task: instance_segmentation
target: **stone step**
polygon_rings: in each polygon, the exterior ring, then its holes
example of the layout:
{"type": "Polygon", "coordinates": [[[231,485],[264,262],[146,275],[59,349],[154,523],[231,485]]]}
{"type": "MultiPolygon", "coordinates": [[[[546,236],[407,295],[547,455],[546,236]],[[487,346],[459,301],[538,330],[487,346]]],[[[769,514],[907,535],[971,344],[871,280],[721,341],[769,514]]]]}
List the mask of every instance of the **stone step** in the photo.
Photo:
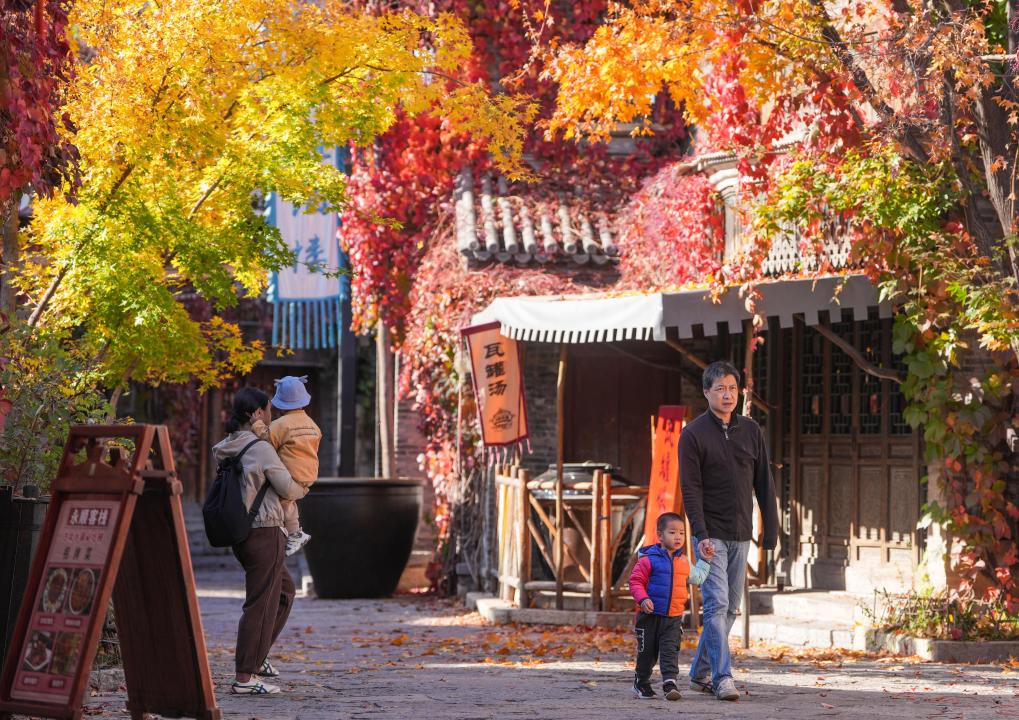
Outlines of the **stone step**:
{"type": "MultiPolygon", "coordinates": [[[[866,649],[866,626],[843,621],[839,622],[800,615],[794,616],[771,614],[763,614],[750,616],[750,637],[752,641],[760,641],[793,647],[828,648],[838,648],[862,650],[866,649]]],[[[738,615],[732,631],[732,638],[743,638],[743,617],[738,615]]]]}
{"type": "Polygon", "coordinates": [[[870,619],[868,612],[874,605],[874,595],[860,595],[846,592],[832,591],[789,590],[779,593],[773,593],[771,597],[771,612],[777,615],[848,624],[865,623],[870,619]]]}

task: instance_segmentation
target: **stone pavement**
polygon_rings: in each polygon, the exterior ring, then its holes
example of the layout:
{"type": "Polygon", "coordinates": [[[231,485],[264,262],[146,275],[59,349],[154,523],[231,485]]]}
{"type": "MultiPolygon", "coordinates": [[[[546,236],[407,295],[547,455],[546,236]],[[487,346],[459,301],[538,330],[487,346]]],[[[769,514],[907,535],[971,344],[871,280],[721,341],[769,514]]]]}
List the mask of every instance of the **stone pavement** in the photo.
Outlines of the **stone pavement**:
{"type": "MultiPolygon", "coordinates": [[[[739,703],[723,703],[685,688],[680,702],[634,700],[631,696],[632,640],[628,632],[527,626],[490,626],[452,601],[410,596],[378,601],[329,601],[298,598],[290,623],[273,653],[285,693],[271,697],[231,696],[232,648],[242,597],[242,574],[230,563],[224,568],[198,570],[199,595],[218,699],[224,717],[267,720],[355,718],[410,718],[417,720],[504,718],[660,718],[680,715],[692,718],[749,718],[793,720],[804,718],[1019,718],[1019,667],[930,664],[904,658],[881,658],[843,652],[794,651],[773,646],[757,646],[748,653],[738,652],[736,680],[744,695],[739,703]]],[[[112,683],[89,696],[85,713],[93,717],[125,719],[123,686],[111,689],[112,683]]],[[[692,652],[686,644],[680,661],[688,662],[692,652]]]]}

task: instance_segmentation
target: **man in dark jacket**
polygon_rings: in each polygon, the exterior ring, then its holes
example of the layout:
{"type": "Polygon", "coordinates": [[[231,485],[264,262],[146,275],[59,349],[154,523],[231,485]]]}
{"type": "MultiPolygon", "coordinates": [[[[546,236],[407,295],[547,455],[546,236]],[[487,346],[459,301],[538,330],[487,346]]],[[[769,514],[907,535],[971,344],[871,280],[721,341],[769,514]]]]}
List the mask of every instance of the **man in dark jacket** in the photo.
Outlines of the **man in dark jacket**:
{"type": "Polygon", "coordinates": [[[739,700],[739,694],[732,677],[728,637],[739,609],[746,577],[746,561],[753,532],[753,496],[757,498],[763,521],[763,548],[772,549],[776,546],[778,526],[777,507],[765,438],[757,422],[735,412],[739,396],[739,372],[728,362],[714,362],[703,371],[702,382],[709,409],[685,427],[681,435],[679,453],[683,506],[690,522],[698,557],[708,544],[714,548],[710,574],[701,589],[703,596],[703,630],[690,670],[691,687],[713,693],[721,700],[739,700]]]}

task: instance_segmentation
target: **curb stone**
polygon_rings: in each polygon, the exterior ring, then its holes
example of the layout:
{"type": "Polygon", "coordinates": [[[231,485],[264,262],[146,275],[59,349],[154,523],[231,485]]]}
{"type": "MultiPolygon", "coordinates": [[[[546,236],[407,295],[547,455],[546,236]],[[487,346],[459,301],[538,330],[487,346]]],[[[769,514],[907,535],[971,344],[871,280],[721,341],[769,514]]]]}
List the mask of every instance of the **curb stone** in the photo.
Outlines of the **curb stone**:
{"type": "Polygon", "coordinates": [[[1019,658],[1019,640],[997,641],[959,641],[935,640],[879,631],[868,632],[867,649],[871,651],[885,650],[897,654],[918,656],[929,661],[944,663],[960,663],[987,664],[1005,662],[1012,658],[1019,658]]]}

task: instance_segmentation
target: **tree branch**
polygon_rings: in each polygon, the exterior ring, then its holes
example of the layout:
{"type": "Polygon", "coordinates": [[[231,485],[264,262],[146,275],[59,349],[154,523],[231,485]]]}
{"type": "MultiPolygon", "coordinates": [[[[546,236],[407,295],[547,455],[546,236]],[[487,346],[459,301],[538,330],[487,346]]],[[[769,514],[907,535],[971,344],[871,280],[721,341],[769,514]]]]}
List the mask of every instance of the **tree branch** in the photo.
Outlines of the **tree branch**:
{"type": "Polygon", "coordinates": [[[860,65],[832,21],[823,0],[809,0],[824,21],[821,31],[822,37],[830,44],[833,54],[850,74],[856,87],[885,122],[893,126],[893,132],[919,163],[926,163],[929,159],[928,153],[908,128],[894,129],[896,111],[881,98],[866,72],[860,65]]]}
{"type": "Polygon", "coordinates": [[[861,352],[853,345],[835,333],[827,325],[819,324],[813,326],[816,331],[847,354],[861,370],[874,377],[902,384],[905,378],[899,373],[893,370],[878,367],[865,358],[861,352]]]}

